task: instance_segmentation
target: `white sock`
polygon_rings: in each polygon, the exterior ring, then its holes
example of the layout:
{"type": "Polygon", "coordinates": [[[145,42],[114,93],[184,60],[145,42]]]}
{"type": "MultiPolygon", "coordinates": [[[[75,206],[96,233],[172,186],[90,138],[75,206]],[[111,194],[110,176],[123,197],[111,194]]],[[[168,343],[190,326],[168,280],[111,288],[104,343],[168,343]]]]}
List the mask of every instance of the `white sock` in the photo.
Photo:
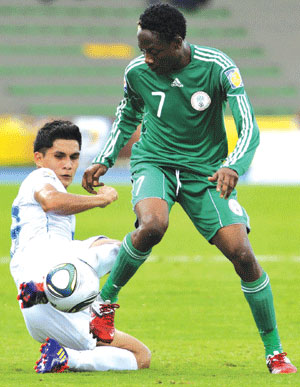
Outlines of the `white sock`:
{"type": "Polygon", "coordinates": [[[67,352],[68,356],[68,363],[70,370],[77,371],[97,371],[120,370],[137,370],[138,368],[136,359],[133,353],[125,349],[115,347],[105,346],[100,346],[93,349],[94,350],[89,350],[79,351],[67,348],[65,348],[67,352]]]}

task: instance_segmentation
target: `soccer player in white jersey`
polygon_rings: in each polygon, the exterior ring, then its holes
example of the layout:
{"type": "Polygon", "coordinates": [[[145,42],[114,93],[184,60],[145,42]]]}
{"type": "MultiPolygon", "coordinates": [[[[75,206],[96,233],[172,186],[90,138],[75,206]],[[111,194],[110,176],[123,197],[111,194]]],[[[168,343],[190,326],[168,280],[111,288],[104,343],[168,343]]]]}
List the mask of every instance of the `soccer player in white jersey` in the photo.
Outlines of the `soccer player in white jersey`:
{"type": "Polygon", "coordinates": [[[250,229],[248,215],[237,200],[236,186],[239,178],[249,167],[259,142],[259,132],[252,107],[246,93],[240,71],[232,59],[218,49],[193,44],[186,41],[186,19],[177,9],[166,4],[159,3],[146,9],[138,21],[137,41],[142,54],[130,62],[125,71],[124,97],[117,109],[116,118],[106,144],[83,175],[83,185],[90,193],[99,183],[99,179],[114,163],[121,150],[141,122],[141,138],[132,148],[130,164],[133,185],[132,192],[132,203],[137,219],[137,228],[125,236],[114,266],[101,291],[101,299],[116,302],[119,292],[146,260],[152,249],[163,237],[169,225],[169,213],[176,202],[180,204],[202,236],[210,243],[215,245],[232,263],[241,280],[242,290],[248,302],[265,348],[265,357],[271,373],[293,373],[297,370],[290,362],[283,351],[277,327],[271,285],[267,274],[258,263],[247,236],[250,229]],[[238,133],[238,141],[232,153],[228,155],[228,144],[224,122],[224,114],[227,101],[231,109],[238,133]]]}
{"type": "Polygon", "coordinates": [[[117,304],[107,306],[101,305],[96,301],[94,306],[99,314],[91,316],[88,308],[76,313],[63,313],[51,306],[46,300],[42,285],[43,277],[51,267],[58,263],[79,258],[94,268],[100,278],[112,269],[121,242],[98,236],[82,241],[73,240],[75,228],[75,214],[96,207],[104,208],[118,198],[115,188],[103,185],[95,196],[69,194],[66,190],[72,181],[78,166],[81,146],[81,134],[78,127],[69,121],[57,120],[46,124],[39,130],[34,145],[34,160],[38,168],[28,175],[21,185],[19,192],[12,205],[12,218],[11,235],[12,241],[10,270],[17,286],[21,290],[18,297],[23,315],[28,331],[35,340],[44,343],[41,349],[42,355],[36,367],[36,372],[61,372],[66,368],[79,371],[133,370],[150,367],[150,352],[146,346],[135,338],[117,330],[111,344],[98,341],[90,331],[99,319],[109,319],[113,309],[117,304]]]}

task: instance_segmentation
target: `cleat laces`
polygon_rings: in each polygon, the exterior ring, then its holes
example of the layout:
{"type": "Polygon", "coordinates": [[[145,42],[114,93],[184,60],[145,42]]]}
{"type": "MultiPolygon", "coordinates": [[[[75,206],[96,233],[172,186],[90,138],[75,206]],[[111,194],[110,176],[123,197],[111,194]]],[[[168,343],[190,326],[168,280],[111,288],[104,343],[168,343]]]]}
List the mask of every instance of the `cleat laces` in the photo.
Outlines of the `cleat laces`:
{"type": "Polygon", "coordinates": [[[297,372],[297,368],[293,365],[287,357],[287,353],[285,352],[280,353],[276,352],[275,351],[273,356],[269,355],[267,359],[267,366],[270,372],[270,373],[274,374],[287,373],[293,373],[297,372]]]}

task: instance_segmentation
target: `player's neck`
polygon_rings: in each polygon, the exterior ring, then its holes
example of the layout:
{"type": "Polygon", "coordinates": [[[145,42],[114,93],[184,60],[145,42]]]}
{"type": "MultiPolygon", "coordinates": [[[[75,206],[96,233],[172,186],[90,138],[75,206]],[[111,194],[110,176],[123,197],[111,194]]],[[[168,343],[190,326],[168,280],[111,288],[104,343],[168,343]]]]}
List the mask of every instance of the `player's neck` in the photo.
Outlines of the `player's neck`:
{"type": "Polygon", "coordinates": [[[184,42],[182,48],[182,52],[180,58],[179,56],[178,64],[174,70],[172,71],[178,71],[182,69],[188,65],[191,61],[191,50],[190,45],[186,42],[184,42]]]}

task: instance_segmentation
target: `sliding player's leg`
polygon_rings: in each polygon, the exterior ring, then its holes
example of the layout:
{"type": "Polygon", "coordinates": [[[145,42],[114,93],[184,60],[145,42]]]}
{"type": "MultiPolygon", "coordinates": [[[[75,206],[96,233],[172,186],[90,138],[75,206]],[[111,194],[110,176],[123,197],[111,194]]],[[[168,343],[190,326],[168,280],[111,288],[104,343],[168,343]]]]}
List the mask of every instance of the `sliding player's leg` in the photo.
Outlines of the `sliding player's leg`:
{"type": "Polygon", "coordinates": [[[89,264],[97,273],[100,279],[106,274],[111,271],[112,266],[113,266],[120,247],[121,242],[117,240],[108,238],[107,236],[101,235],[99,236],[94,236],[84,240],[74,240],[70,242],[69,247],[70,252],[69,256],[79,258],[89,264]]]}
{"type": "Polygon", "coordinates": [[[116,330],[114,338],[111,344],[106,344],[99,342],[97,343],[97,347],[90,351],[77,351],[66,349],[68,354],[72,357],[69,362],[70,370],[91,371],[122,370],[133,370],[145,368],[149,368],[151,359],[151,352],[141,341],[126,333],[116,330]]]}
{"type": "Polygon", "coordinates": [[[66,313],[60,312],[53,308],[49,303],[45,305],[37,305],[31,308],[22,310],[27,328],[32,337],[38,341],[44,343],[41,348],[42,354],[36,368],[36,372],[60,372],[68,366],[69,370],[86,371],[129,370],[135,370],[139,368],[146,368],[150,363],[150,353],[146,346],[134,338],[123,333],[116,333],[114,342],[109,346],[98,346],[96,341],[89,332],[89,324],[90,314],[88,309],[75,313],[66,313]]]}

